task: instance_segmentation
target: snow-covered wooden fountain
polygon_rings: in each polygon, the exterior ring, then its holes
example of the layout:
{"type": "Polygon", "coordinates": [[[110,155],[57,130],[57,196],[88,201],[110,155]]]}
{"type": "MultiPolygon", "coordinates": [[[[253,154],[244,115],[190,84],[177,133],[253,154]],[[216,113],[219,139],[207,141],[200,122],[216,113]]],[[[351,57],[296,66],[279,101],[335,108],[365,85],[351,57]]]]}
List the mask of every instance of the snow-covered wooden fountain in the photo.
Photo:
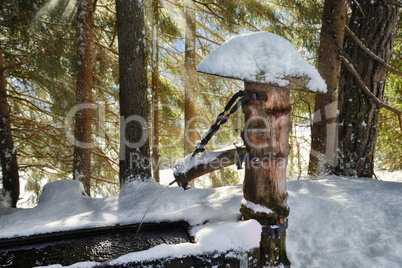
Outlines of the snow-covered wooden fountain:
{"type": "MultiPolygon", "coordinates": [[[[215,50],[198,65],[198,72],[224,77],[244,80],[245,94],[251,94],[249,100],[242,103],[245,120],[245,124],[242,136],[246,147],[245,176],[243,186],[244,196],[240,210],[244,219],[256,219],[263,227],[260,246],[253,254],[260,266],[291,265],[286,255],[285,232],[289,210],[287,205],[286,170],[288,155],[290,150],[289,139],[291,128],[291,113],[290,90],[296,90],[317,92],[326,92],[326,85],[316,69],[309,64],[298,52],[290,42],[274,34],[266,32],[260,32],[234,36],[215,50]],[[261,94],[266,95],[268,98],[261,98],[261,94]]],[[[205,173],[199,170],[212,171],[206,156],[194,156],[186,159],[197,163],[197,157],[204,163],[202,169],[198,164],[198,172],[190,163],[191,168],[186,169],[181,166],[174,175],[182,181],[192,179],[197,175],[205,173]]],[[[214,156],[216,161],[219,157],[228,157],[232,159],[235,151],[231,150],[214,156]]],[[[235,160],[224,162],[234,164],[235,160]]]]}

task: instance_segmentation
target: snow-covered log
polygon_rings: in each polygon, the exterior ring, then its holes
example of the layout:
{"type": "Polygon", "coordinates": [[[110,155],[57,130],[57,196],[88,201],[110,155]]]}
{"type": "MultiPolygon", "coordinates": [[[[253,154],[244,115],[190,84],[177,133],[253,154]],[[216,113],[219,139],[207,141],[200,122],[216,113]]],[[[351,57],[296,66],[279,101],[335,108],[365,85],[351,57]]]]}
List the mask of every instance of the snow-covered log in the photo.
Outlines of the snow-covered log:
{"type": "MultiPolygon", "coordinates": [[[[183,187],[186,187],[186,183],[191,181],[201,176],[214,171],[227,167],[236,163],[238,158],[236,148],[232,148],[230,149],[210,152],[206,151],[200,154],[194,155],[190,154],[183,158],[176,161],[175,165],[174,176],[178,184],[183,187]]],[[[245,147],[241,149],[244,154],[246,151],[245,147]]]]}

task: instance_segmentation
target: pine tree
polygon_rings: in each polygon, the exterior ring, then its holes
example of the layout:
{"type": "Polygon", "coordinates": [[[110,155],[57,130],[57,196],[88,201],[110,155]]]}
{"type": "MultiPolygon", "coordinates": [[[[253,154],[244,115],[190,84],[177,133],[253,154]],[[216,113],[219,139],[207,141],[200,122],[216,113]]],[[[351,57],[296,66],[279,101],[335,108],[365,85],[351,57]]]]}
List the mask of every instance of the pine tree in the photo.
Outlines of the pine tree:
{"type": "Polygon", "coordinates": [[[75,117],[74,150],[73,173],[73,178],[82,182],[86,193],[90,196],[91,163],[92,139],[92,65],[92,18],[93,6],[91,0],[78,0],[77,17],[77,62],[76,95],[76,104],[78,108],[75,117]]]}
{"type": "Polygon", "coordinates": [[[390,61],[392,55],[399,15],[399,8],[385,1],[376,1],[364,0],[352,5],[352,13],[349,24],[349,29],[345,41],[341,78],[339,98],[339,161],[335,171],[340,174],[362,177],[372,177],[374,170],[374,155],[378,132],[379,102],[383,99],[385,82],[387,74],[387,65],[390,61]],[[363,48],[358,45],[360,42],[370,51],[375,54],[378,58],[370,56],[363,48]],[[383,59],[380,63],[377,58],[383,59]]]}
{"type": "Polygon", "coordinates": [[[11,130],[10,113],[10,107],[8,102],[5,73],[5,67],[3,63],[3,51],[0,42],[0,156],[2,171],[3,189],[4,193],[3,194],[11,198],[11,206],[16,207],[20,192],[19,185],[20,185],[19,180],[18,166],[16,154],[16,149],[14,146],[14,142],[11,130]]]}
{"type": "Polygon", "coordinates": [[[325,174],[325,168],[330,168],[334,165],[336,137],[337,110],[337,106],[339,79],[341,62],[338,58],[343,46],[345,27],[347,17],[346,10],[346,1],[326,0],[323,8],[321,35],[318,53],[318,71],[327,84],[327,93],[323,94],[316,94],[315,98],[314,115],[311,137],[311,147],[309,167],[309,175],[317,175],[325,174]]]}
{"type": "Polygon", "coordinates": [[[151,170],[148,134],[147,79],[145,40],[145,31],[144,8],[143,1],[116,0],[119,59],[120,108],[120,158],[119,162],[120,170],[120,184],[123,186],[125,182],[137,179],[147,179],[151,177],[151,170]]]}
{"type": "Polygon", "coordinates": [[[31,1],[0,1],[0,30],[2,33],[2,39],[0,43],[0,156],[2,171],[3,190],[5,195],[11,199],[11,206],[16,207],[20,191],[19,165],[17,161],[17,157],[18,149],[15,141],[16,131],[12,129],[14,113],[15,113],[13,102],[15,96],[11,93],[13,89],[9,78],[16,74],[24,77],[25,73],[24,64],[27,64],[29,54],[26,48],[30,44],[28,23],[33,17],[38,8],[42,6],[42,1],[29,0],[31,1]]]}
{"type": "Polygon", "coordinates": [[[184,112],[185,122],[184,145],[184,155],[188,155],[194,151],[195,143],[197,141],[196,124],[196,107],[195,109],[196,102],[195,91],[197,83],[196,56],[196,8],[194,2],[191,0],[185,0],[185,47],[184,70],[184,75],[183,75],[185,95],[184,99],[185,105],[184,112]]]}
{"type": "Polygon", "coordinates": [[[152,81],[152,118],[153,122],[152,141],[152,147],[153,169],[153,176],[156,181],[160,183],[159,169],[160,171],[160,163],[159,140],[159,88],[159,51],[158,47],[159,43],[159,6],[160,0],[153,0],[152,3],[152,57],[151,61],[152,81]]]}

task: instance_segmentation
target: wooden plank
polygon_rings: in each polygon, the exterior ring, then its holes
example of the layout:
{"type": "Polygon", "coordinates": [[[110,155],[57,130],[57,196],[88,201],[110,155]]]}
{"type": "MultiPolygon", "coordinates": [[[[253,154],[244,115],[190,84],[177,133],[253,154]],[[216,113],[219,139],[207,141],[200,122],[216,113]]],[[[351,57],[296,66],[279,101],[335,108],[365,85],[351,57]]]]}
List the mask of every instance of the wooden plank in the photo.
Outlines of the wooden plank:
{"type": "MultiPolygon", "coordinates": [[[[201,176],[214,171],[233,165],[237,163],[237,155],[236,148],[226,150],[210,152],[206,152],[198,154],[191,158],[191,155],[186,156],[176,167],[174,172],[174,176],[179,185],[182,186],[181,178],[185,178],[189,182],[201,176]]],[[[244,154],[246,153],[246,148],[242,147],[241,149],[244,154]]]]}

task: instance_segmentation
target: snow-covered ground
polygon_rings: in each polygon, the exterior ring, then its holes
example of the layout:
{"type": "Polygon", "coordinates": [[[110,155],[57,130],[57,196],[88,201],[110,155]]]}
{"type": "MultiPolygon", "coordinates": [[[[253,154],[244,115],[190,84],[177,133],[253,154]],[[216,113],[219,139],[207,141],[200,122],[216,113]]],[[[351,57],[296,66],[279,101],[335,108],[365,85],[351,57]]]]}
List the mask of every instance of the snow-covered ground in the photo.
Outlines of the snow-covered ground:
{"type": "MultiPolygon", "coordinates": [[[[313,180],[289,181],[288,186],[290,214],[287,235],[287,251],[293,267],[402,267],[402,183],[364,179],[351,179],[334,176],[328,176],[313,180]]],[[[160,245],[145,251],[130,253],[112,261],[114,263],[186,256],[211,252],[225,252],[229,250],[247,250],[258,246],[261,227],[257,221],[239,221],[239,209],[242,198],[242,186],[238,185],[213,189],[192,189],[185,191],[178,187],[167,188],[160,196],[145,218],[145,222],[178,221],[185,220],[192,226],[191,233],[195,238],[196,244],[186,243],[175,245],[160,245]]],[[[64,180],[46,184],[38,206],[31,209],[22,210],[0,217],[1,238],[76,229],[80,228],[139,222],[150,205],[163,188],[153,181],[147,182],[133,182],[122,190],[120,194],[106,198],[93,199],[84,196],[82,186],[78,181],[64,180]]],[[[93,267],[95,263],[77,263],[74,267],[93,267]]]]}

